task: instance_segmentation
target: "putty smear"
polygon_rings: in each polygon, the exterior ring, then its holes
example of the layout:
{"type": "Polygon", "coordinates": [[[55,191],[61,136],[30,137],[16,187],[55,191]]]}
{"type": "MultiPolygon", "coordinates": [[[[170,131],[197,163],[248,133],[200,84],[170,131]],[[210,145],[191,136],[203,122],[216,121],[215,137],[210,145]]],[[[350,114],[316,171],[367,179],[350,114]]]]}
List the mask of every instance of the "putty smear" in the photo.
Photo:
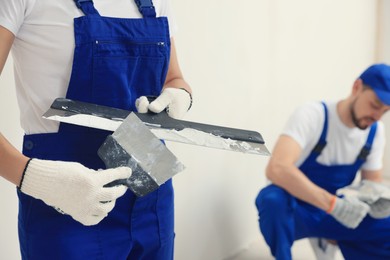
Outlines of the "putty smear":
{"type": "Polygon", "coordinates": [[[76,114],[78,115],[64,116],[56,116],[56,115],[48,117],[47,119],[63,122],[73,124],[92,127],[95,128],[102,129],[110,131],[115,131],[120,125],[123,121],[123,120],[113,121],[115,120],[100,117],[82,114],[76,114]]]}
{"type": "Polygon", "coordinates": [[[155,128],[151,130],[158,138],[169,141],[173,141],[209,147],[214,148],[237,151],[245,153],[250,153],[263,155],[267,155],[269,154],[259,147],[254,147],[247,142],[242,141],[238,141],[227,138],[225,138],[201,131],[193,129],[187,128],[179,131],[170,129],[155,128]]]}
{"type": "MultiPolygon", "coordinates": [[[[166,129],[162,128],[158,125],[146,124],[150,129],[154,135],[161,139],[168,141],[172,141],[214,148],[237,151],[245,153],[249,153],[263,155],[269,155],[269,153],[264,146],[260,144],[257,146],[244,141],[239,141],[225,138],[201,131],[188,128],[179,131],[172,129],[166,129]]],[[[78,115],[66,116],[50,116],[48,119],[79,125],[87,126],[111,131],[115,131],[123,121],[120,119],[116,121],[109,119],[91,115],[76,114],[78,115]]]]}

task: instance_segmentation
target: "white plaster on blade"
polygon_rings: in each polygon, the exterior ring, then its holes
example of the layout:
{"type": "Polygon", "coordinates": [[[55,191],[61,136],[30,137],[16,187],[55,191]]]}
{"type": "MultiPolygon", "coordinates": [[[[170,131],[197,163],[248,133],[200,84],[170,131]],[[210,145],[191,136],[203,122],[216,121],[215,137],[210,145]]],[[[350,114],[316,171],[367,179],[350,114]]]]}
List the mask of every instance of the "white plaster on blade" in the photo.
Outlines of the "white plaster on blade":
{"type": "MultiPolygon", "coordinates": [[[[250,143],[242,141],[232,140],[194,129],[186,128],[180,131],[169,129],[160,128],[160,125],[156,125],[147,123],[147,125],[153,133],[155,135],[160,139],[177,142],[221,149],[238,151],[244,153],[248,153],[262,155],[270,155],[264,145],[258,144],[251,145],[250,143]]],[[[62,116],[55,115],[47,117],[47,119],[84,126],[113,131],[117,129],[123,121],[120,119],[117,121],[96,116],[90,115],[76,114],[78,115],[62,116]]]]}
{"type": "Polygon", "coordinates": [[[122,122],[123,121],[114,121],[114,120],[91,115],[77,114],[78,115],[64,116],[55,116],[57,115],[47,117],[47,119],[73,124],[101,129],[112,131],[115,131],[119,126],[122,122]]]}
{"type": "Polygon", "coordinates": [[[225,138],[201,131],[193,129],[186,128],[180,131],[169,129],[156,128],[151,130],[158,138],[169,141],[182,142],[182,143],[191,144],[221,149],[229,150],[233,150],[245,153],[250,153],[264,155],[270,155],[259,147],[254,147],[247,142],[234,140],[227,138],[225,138]]]}

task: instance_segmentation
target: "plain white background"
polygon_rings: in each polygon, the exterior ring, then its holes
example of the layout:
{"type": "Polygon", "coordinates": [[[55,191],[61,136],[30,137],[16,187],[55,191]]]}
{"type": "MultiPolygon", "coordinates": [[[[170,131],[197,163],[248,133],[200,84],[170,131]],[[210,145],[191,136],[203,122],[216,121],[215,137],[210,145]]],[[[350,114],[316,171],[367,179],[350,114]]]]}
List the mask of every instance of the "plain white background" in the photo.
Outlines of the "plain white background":
{"type": "MultiPolygon", "coordinates": [[[[389,2],[366,0],[294,0],[244,0],[240,1],[228,0],[171,0],[180,30],[175,37],[180,63],[185,77],[194,89],[194,105],[185,120],[195,121],[257,131],[261,133],[271,151],[281,129],[294,108],[306,101],[328,99],[335,100],[346,97],[350,92],[353,82],[365,68],[375,62],[390,62],[389,39],[389,14],[384,10],[390,10],[389,2]]],[[[176,197],[176,233],[175,258],[190,260],[214,260],[223,259],[235,254],[257,240],[261,240],[257,222],[257,213],[254,203],[257,193],[266,184],[264,170],[268,157],[237,153],[181,144],[167,143],[169,147],[186,166],[186,170],[174,178],[176,197]]],[[[20,259],[17,237],[17,201],[14,187],[1,178],[0,183],[0,259],[20,259]]],[[[19,150],[23,133],[19,126],[18,110],[15,97],[12,70],[12,60],[9,60],[0,79],[0,130],[19,150]]],[[[389,171],[389,164],[384,166],[389,171]]]]}

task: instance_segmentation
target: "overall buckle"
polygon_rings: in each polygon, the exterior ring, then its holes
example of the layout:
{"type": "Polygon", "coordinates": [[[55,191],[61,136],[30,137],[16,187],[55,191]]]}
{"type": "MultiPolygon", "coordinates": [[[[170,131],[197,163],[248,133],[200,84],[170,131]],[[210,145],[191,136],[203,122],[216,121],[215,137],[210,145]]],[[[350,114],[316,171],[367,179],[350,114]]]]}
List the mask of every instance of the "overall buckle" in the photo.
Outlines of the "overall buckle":
{"type": "Polygon", "coordinates": [[[74,0],[78,8],[81,8],[81,3],[84,2],[89,2],[87,1],[93,2],[93,0],[74,0]]]}
{"type": "Polygon", "coordinates": [[[154,6],[152,0],[136,0],[136,3],[140,11],[145,8],[155,9],[154,8],[154,6]]]}

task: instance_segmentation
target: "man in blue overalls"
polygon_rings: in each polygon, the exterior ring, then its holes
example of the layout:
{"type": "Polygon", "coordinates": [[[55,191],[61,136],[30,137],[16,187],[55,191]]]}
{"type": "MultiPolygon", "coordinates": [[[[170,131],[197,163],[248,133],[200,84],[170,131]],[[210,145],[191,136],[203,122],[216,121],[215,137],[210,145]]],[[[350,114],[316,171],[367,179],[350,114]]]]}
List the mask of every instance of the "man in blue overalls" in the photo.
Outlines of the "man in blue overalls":
{"type": "Polygon", "coordinates": [[[191,105],[191,89],[183,79],[178,63],[174,45],[170,35],[175,25],[172,21],[168,0],[119,0],[115,1],[91,0],[75,0],[53,1],[34,0],[18,1],[0,0],[0,67],[2,69],[11,46],[14,60],[17,92],[20,107],[22,126],[26,133],[23,146],[23,155],[6,142],[5,138],[0,135],[0,174],[19,186],[19,235],[22,259],[173,259],[173,242],[174,238],[173,223],[173,190],[171,181],[167,182],[156,191],[140,199],[124,187],[102,188],[105,184],[117,179],[130,177],[131,170],[127,168],[99,171],[104,165],[97,155],[97,150],[110,132],[44,121],[41,116],[56,97],[64,97],[123,109],[160,112],[167,108],[169,116],[181,118],[191,105]],[[149,104],[145,96],[157,96],[156,100],[149,104]]]}
{"type": "Polygon", "coordinates": [[[390,67],[384,63],[371,66],[354,82],[351,94],[346,98],[338,102],[314,102],[303,105],[294,112],[275,146],[272,156],[266,169],[266,174],[272,184],[261,190],[256,200],[259,216],[260,229],[275,259],[291,259],[291,248],[295,240],[308,237],[315,237],[336,240],[345,259],[390,259],[390,221],[389,214],[384,215],[373,212],[377,207],[371,206],[355,197],[339,197],[335,195],[337,190],[351,184],[360,169],[362,179],[380,183],[382,176],[382,159],[384,147],[384,126],[380,119],[384,113],[390,109],[390,67]]]}

